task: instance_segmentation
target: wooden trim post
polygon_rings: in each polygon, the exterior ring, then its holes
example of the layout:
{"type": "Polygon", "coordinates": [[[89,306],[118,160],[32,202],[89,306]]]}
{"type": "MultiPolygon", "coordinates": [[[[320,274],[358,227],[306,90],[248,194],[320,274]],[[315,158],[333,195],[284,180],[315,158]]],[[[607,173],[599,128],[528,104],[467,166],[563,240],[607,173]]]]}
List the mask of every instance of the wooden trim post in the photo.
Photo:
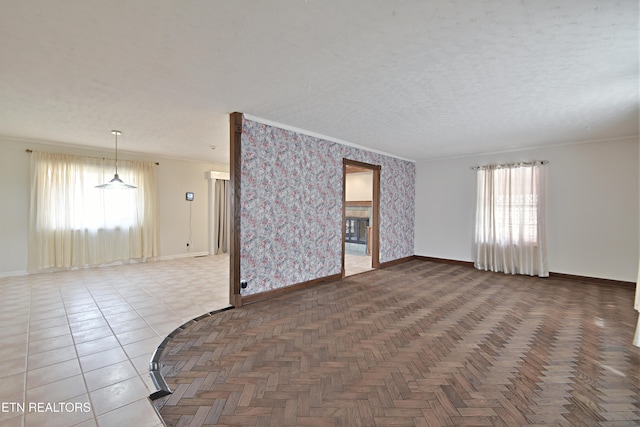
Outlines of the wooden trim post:
{"type": "Polygon", "coordinates": [[[240,291],[240,260],[241,250],[240,241],[241,219],[241,146],[242,124],[243,118],[242,113],[235,112],[230,115],[230,195],[230,209],[231,213],[230,230],[230,272],[229,277],[230,287],[229,304],[237,308],[242,306],[242,297],[240,291]]]}

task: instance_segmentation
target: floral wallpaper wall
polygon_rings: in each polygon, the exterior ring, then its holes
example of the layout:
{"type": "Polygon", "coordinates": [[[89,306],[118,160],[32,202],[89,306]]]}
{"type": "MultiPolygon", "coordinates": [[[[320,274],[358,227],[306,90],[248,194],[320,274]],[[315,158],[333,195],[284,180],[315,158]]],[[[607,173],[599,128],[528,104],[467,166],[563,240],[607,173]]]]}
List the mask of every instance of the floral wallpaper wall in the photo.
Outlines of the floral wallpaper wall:
{"type": "Polygon", "coordinates": [[[260,123],[243,118],[241,167],[241,278],[249,283],[244,295],[257,293],[341,273],[342,241],[342,178],[343,158],[381,165],[380,226],[380,263],[414,255],[414,241],[415,168],[413,163],[260,123]]]}

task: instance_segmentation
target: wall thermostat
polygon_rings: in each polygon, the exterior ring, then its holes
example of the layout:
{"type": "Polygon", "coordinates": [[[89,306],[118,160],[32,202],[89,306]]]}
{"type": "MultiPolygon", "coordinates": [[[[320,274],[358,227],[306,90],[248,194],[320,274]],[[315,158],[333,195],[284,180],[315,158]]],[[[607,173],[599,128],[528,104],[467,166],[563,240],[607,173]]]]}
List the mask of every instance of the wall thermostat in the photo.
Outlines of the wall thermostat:
{"type": "Polygon", "coordinates": [[[194,199],[194,193],[192,192],[186,192],[186,200],[189,201],[193,201],[194,199]]]}

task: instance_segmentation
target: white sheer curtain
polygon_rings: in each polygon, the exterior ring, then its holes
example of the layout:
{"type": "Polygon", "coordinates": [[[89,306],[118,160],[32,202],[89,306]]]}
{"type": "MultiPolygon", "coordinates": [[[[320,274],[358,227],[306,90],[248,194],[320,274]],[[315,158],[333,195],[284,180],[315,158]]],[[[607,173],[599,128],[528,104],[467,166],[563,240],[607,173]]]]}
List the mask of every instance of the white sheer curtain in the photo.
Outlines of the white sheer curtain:
{"type": "Polygon", "coordinates": [[[542,161],[528,164],[496,165],[479,168],[477,172],[477,192],[475,250],[475,267],[484,270],[497,271],[514,274],[537,275],[541,277],[548,277],[545,235],[545,165],[542,161]]]}
{"type": "Polygon", "coordinates": [[[214,254],[227,253],[229,244],[230,214],[229,191],[229,181],[222,179],[216,179],[214,188],[215,206],[213,226],[214,226],[214,254]]]}
{"type": "Polygon", "coordinates": [[[155,164],[127,161],[118,161],[118,172],[122,180],[139,188],[135,189],[105,190],[94,187],[108,181],[113,177],[114,165],[112,160],[53,153],[33,152],[31,160],[31,197],[29,227],[29,271],[53,270],[104,264],[116,261],[143,260],[158,256],[158,217],[156,171],[155,164]]]}

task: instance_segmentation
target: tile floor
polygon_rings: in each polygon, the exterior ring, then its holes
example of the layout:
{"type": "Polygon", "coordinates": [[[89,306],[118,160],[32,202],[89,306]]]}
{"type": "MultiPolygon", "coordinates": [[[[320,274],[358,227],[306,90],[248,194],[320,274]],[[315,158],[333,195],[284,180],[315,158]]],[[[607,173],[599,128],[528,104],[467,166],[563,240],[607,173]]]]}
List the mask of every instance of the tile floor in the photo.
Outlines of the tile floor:
{"type": "Polygon", "coordinates": [[[201,314],[228,306],[228,254],[208,257],[186,258],[165,261],[5,278],[0,279],[0,426],[113,426],[134,425],[141,427],[163,425],[148,399],[149,394],[156,391],[148,373],[148,366],[153,352],[166,335],[183,323],[201,314]]]}
{"type": "MultiPolygon", "coordinates": [[[[149,362],[153,352],[166,335],[185,322],[204,313],[228,306],[228,255],[218,255],[164,261],[4,278],[0,281],[0,427],[66,426],[116,426],[129,425],[157,427],[163,425],[147,397],[156,390],[148,374],[149,362]]],[[[345,266],[348,275],[370,270],[371,257],[346,255],[345,266]]]]}
{"type": "Polygon", "coordinates": [[[372,270],[371,263],[371,256],[350,254],[346,253],[345,256],[345,276],[349,276],[367,271],[372,270]]]}

